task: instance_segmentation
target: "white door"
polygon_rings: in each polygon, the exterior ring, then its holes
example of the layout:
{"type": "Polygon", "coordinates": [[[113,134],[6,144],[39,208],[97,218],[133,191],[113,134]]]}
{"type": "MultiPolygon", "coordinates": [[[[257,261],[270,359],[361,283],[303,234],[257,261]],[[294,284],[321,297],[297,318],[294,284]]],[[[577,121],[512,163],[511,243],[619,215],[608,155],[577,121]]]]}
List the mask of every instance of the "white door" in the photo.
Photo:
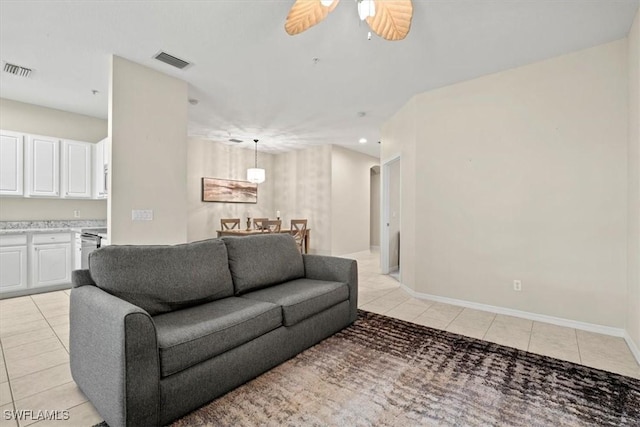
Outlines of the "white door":
{"type": "Polygon", "coordinates": [[[26,161],[28,182],[26,196],[40,196],[59,197],[59,140],[47,137],[29,135],[28,139],[27,162],[26,161]]]}
{"type": "Polygon", "coordinates": [[[27,246],[4,247],[0,247],[0,292],[5,292],[23,289],[27,288],[27,246]]]}
{"type": "Polygon", "coordinates": [[[61,244],[41,245],[35,245],[33,251],[33,286],[35,287],[69,283],[71,282],[71,243],[62,243],[61,244]]]}
{"type": "Polygon", "coordinates": [[[93,144],[84,142],[68,141],[63,141],[62,174],[62,195],[66,198],[92,198],[91,173],[92,168],[91,164],[93,144]]]}
{"type": "Polygon", "coordinates": [[[23,142],[24,138],[22,134],[8,131],[0,131],[0,195],[23,195],[23,167],[24,163],[23,156],[24,144],[23,142]]]}

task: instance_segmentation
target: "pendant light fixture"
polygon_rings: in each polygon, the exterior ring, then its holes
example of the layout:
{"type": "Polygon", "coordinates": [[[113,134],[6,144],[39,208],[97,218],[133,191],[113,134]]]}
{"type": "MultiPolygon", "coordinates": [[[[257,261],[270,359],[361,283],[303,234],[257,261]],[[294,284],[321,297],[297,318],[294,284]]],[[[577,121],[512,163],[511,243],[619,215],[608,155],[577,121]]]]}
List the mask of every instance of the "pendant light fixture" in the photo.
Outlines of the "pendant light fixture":
{"type": "Polygon", "coordinates": [[[247,169],[247,181],[254,183],[259,184],[265,181],[265,170],[257,167],[257,157],[258,153],[257,148],[258,139],[254,139],[255,147],[255,161],[254,168],[247,169]]]}

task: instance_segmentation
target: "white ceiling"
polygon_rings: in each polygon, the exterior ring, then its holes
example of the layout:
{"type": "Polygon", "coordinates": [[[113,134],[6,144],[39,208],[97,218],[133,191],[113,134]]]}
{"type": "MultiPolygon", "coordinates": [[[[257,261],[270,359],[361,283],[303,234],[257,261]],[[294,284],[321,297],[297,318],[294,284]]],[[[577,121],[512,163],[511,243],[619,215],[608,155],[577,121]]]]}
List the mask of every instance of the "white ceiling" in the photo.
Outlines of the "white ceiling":
{"type": "Polygon", "coordinates": [[[246,141],[238,146],[253,146],[252,139],[259,137],[261,150],[276,152],[313,144],[334,143],[378,157],[379,153],[380,126],[416,93],[619,39],[628,34],[639,0],[414,0],[414,15],[411,31],[404,41],[390,42],[375,37],[367,41],[367,25],[359,21],[354,0],[343,0],[324,22],[293,38],[284,32],[284,21],[293,0],[145,1],[0,1],[0,60],[34,69],[29,79],[0,73],[0,97],[103,118],[107,117],[109,58],[112,53],[189,82],[189,96],[200,101],[198,105],[189,107],[189,133],[225,142],[232,136],[246,141]],[[151,58],[162,50],[195,64],[181,71],[151,58]],[[358,144],[359,137],[367,137],[368,144],[358,144]]]}

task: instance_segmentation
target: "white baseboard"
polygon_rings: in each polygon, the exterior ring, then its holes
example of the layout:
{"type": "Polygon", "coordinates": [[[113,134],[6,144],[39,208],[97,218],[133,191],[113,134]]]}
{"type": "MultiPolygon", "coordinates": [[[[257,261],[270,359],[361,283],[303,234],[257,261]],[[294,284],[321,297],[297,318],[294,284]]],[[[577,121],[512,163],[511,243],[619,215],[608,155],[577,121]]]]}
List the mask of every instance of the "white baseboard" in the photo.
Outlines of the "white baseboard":
{"type": "Polygon", "coordinates": [[[637,345],[633,340],[626,330],[624,332],[624,336],[623,336],[627,344],[638,363],[640,364],[640,350],[637,345]]]}
{"type": "Polygon", "coordinates": [[[640,365],[640,351],[625,329],[606,326],[545,315],[513,309],[445,297],[417,292],[413,290],[401,283],[400,285],[402,289],[415,298],[429,300],[494,313],[524,318],[529,320],[538,321],[571,328],[607,335],[624,338],[634,356],[640,365]]]}

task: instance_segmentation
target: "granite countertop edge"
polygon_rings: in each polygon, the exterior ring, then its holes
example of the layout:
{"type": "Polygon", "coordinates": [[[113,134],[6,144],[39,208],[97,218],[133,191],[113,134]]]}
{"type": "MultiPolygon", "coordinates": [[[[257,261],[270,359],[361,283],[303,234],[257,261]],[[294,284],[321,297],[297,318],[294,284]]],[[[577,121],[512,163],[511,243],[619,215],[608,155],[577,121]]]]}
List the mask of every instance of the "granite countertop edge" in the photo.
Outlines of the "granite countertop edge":
{"type": "Polygon", "coordinates": [[[26,234],[31,233],[35,234],[46,233],[77,232],[89,228],[107,228],[106,220],[44,220],[39,221],[0,221],[0,235],[17,234],[26,234]]]}

